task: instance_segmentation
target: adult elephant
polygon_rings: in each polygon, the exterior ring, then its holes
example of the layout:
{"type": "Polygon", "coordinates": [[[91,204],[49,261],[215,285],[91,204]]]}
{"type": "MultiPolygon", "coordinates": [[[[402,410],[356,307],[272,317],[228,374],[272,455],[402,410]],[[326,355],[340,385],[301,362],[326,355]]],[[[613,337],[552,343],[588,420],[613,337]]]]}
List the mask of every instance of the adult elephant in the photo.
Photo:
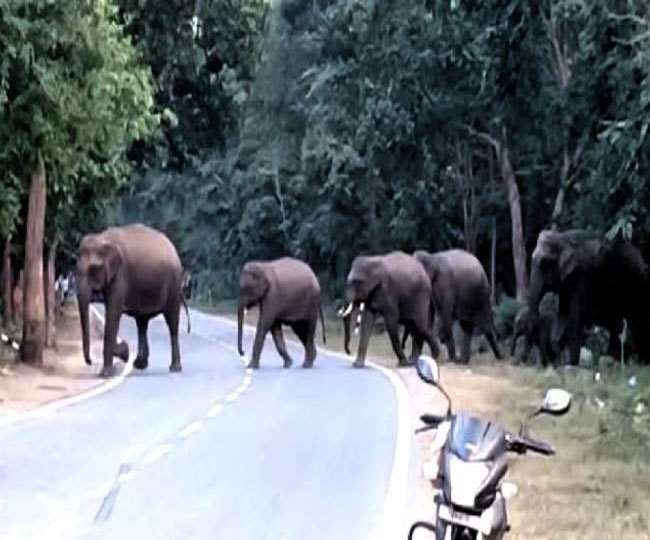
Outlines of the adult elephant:
{"type": "Polygon", "coordinates": [[[447,347],[450,359],[454,361],[456,356],[453,334],[453,321],[458,320],[464,334],[462,358],[465,363],[469,363],[471,339],[475,327],[478,327],[487,339],[497,359],[502,358],[496,337],[490,299],[490,286],[484,270],[479,260],[469,252],[457,248],[433,254],[422,250],[414,252],[414,257],[421,263],[431,282],[433,298],[436,311],[440,318],[439,337],[447,347]]]}
{"type": "Polygon", "coordinates": [[[648,352],[649,297],[649,283],[648,268],[639,251],[631,243],[621,240],[610,242],[598,234],[582,230],[570,230],[562,232],[544,229],[539,235],[532,258],[528,305],[531,311],[531,324],[539,315],[539,302],[546,292],[557,292],[559,296],[559,318],[554,333],[561,347],[568,343],[571,363],[577,366],[585,330],[592,325],[604,326],[610,334],[609,353],[615,355],[619,347],[617,340],[626,319],[632,334],[644,352],[648,352]]]}
{"type": "Polygon", "coordinates": [[[315,274],[307,264],[295,258],[286,257],[267,262],[255,261],[246,262],[241,271],[239,285],[238,330],[238,351],[243,357],[243,323],[245,310],[257,305],[260,310],[254,342],[252,355],[248,368],[259,369],[261,354],[266,334],[271,331],[278,352],[283,359],[285,368],[289,368],[293,362],[287,351],[282,331],[282,325],[289,325],[305,347],[304,368],[312,367],[316,357],[315,334],[319,316],[321,321],[324,344],[326,339],[321,300],[321,289],[315,274]]]}
{"type": "Polygon", "coordinates": [[[128,360],[128,348],[125,343],[120,347],[116,342],[122,312],[135,318],[138,330],[138,353],[133,366],[144,370],[148,364],[149,350],[147,340],[148,320],[163,313],[169,329],[171,341],[171,359],[170,372],[180,372],[182,368],[178,339],[178,332],[181,302],[185,307],[188,318],[188,332],[190,331],[189,315],[181,289],[183,270],[176,250],[168,238],[160,232],[140,223],[119,227],[111,227],[100,233],[87,235],[81,240],[76,268],[79,308],[82,330],[83,354],[87,364],[92,364],[89,348],[89,305],[92,296],[101,295],[106,305],[102,376],[107,377],[114,373],[113,356],[118,356],[124,361],[128,360]]]}
{"type": "Polygon", "coordinates": [[[359,256],[354,259],[347,279],[346,292],[347,307],[339,312],[343,318],[345,335],[344,340],[345,351],[349,354],[350,328],[358,310],[362,311],[361,329],[357,357],[353,365],[358,368],[364,366],[371,332],[377,315],[383,316],[389,337],[400,366],[410,365],[421,352],[424,341],[428,343],[434,356],[438,355],[439,349],[432,332],[433,310],[430,281],[419,262],[411,256],[400,251],[395,251],[384,255],[366,256],[359,256]],[[413,344],[411,362],[407,361],[399,339],[398,328],[402,323],[413,337],[413,344]]]}

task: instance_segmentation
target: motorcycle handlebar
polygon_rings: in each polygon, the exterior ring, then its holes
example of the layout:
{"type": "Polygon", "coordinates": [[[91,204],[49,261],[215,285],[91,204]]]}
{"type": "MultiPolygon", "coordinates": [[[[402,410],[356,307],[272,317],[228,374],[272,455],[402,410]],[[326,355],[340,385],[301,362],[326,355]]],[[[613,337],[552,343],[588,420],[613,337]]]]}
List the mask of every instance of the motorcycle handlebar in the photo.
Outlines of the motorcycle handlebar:
{"type": "Polygon", "coordinates": [[[508,450],[522,454],[529,450],[545,455],[554,455],[555,451],[552,446],[545,442],[536,440],[528,437],[517,435],[510,435],[508,442],[508,450]]]}

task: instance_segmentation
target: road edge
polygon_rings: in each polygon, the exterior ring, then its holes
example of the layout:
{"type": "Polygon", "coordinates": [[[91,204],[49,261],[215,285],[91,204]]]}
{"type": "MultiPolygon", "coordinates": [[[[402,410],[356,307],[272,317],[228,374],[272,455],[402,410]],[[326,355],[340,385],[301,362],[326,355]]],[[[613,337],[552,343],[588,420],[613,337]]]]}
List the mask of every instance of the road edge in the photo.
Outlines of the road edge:
{"type": "MultiPolygon", "coordinates": [[[[397,407],[396,441],[388,487],[386,491],[381,525],[376,527],[376,538],[382,538],[388,540],[399,538],[404,524],[403,520],[406,513],[407,490],[412,450],[412,435],[411,431],[412,421],[411,400],[405,383],[396,370],[380,365],[372,361],[366,361],[366,365],[379,372],[388,379],[394,391],[397,407]]],[[[324,347],[317,346],[317,350],[351,363],[355,361],[353,357],[324,347]]],[[[224,316],[204,312],[192,307],[194,311],[236,327],[236,322],[224,316]]],[[[254,331],[255,327],[246,323],[244,327],[250,331],[254,331]]],[[[298,345],[302,344],[290,338],[286,341],[291,341],[298,345]]]]}
{"type": "MultiPolygon", "coordinates": [[[[131,373],[133,369],[133,361],[128,361],[120,374],[106,381],[88,389],[78,393],[51,401],[34,409],[14,414],[0,419],[0,428],[2,428],[53,412],[57,411],[61,409],[87,400],[107,392],[122,384],[131,373]]],[[[105,320],[101,313],[94,306],[90,306],[91,313],[104,325],[105,320]]]]}

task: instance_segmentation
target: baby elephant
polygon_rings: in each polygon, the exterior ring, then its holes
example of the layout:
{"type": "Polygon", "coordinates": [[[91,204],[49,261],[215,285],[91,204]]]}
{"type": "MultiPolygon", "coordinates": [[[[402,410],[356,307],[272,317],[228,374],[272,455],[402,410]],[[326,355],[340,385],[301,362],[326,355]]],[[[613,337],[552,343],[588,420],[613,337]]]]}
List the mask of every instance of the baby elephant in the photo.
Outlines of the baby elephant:
{"type": "Polygon", "coordinates": [[[285,368],[291,367],[292,360],[287,351],[282,331],[282,325],[289,325],[305,347],[304,368],[311,368],[316,357],[315,334],[319,316],[323,332],[323,342],[325,343],[325,329],[321,301],[321,290],[316,276],[308,265],[297,259],[286,257],[268,262],[252,261],[245,264],[240,273],[238,319],[238,351],[243,357],[243,323],[245,310],[257,305],[260,311],[251,359],[248,368],[259,369],[260,357],[266,334],[271,331],[278,352],[283,359],[285,368]]]}
{"type": "Polygon", "coordinates": [[[539,316],[533,319],[529,307],[525,306],[516,315],[510,353],[514,358],[518,337],[525,336],[525,348],[522,356],[524,363],[529,357],[532,349],[535,345],[540,353],[542,364],[545,368],[551,362],[555,367],[557,357],[559,353],[559,348],[553,336],[553,328],[556,321],[556,315],[553,311],[540,309],[539,316]]]}

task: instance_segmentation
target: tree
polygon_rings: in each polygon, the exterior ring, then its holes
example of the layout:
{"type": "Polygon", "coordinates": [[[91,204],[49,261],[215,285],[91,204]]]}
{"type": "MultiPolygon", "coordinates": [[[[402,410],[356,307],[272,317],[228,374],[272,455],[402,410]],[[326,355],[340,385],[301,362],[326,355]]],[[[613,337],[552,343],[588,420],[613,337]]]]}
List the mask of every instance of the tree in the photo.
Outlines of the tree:
{"type": "Polygon", "coordinates": [[[41,364],[45,332],[42,259],[46,196],[53,202],[51,206],[55,211],[60,204],[74,206],[77,201],[69,194],[83,184],[104,184],[114,187],[125,180],[129,167],[125,154],[130,143],[148,135],[155,126],[156,118],[152,113],[152,92],[148,73],[116,19],[117,11],[115,4],[109,0],[102,2],[63,0],[55,2],[41,0],[36,2],[0,0],[0,134],[0,169],[11,179],[21,179],[25,190],[29,177],[29,211],[26,225],[25,290],[25,320],[22,351],[23,361],[41,364]]]}

